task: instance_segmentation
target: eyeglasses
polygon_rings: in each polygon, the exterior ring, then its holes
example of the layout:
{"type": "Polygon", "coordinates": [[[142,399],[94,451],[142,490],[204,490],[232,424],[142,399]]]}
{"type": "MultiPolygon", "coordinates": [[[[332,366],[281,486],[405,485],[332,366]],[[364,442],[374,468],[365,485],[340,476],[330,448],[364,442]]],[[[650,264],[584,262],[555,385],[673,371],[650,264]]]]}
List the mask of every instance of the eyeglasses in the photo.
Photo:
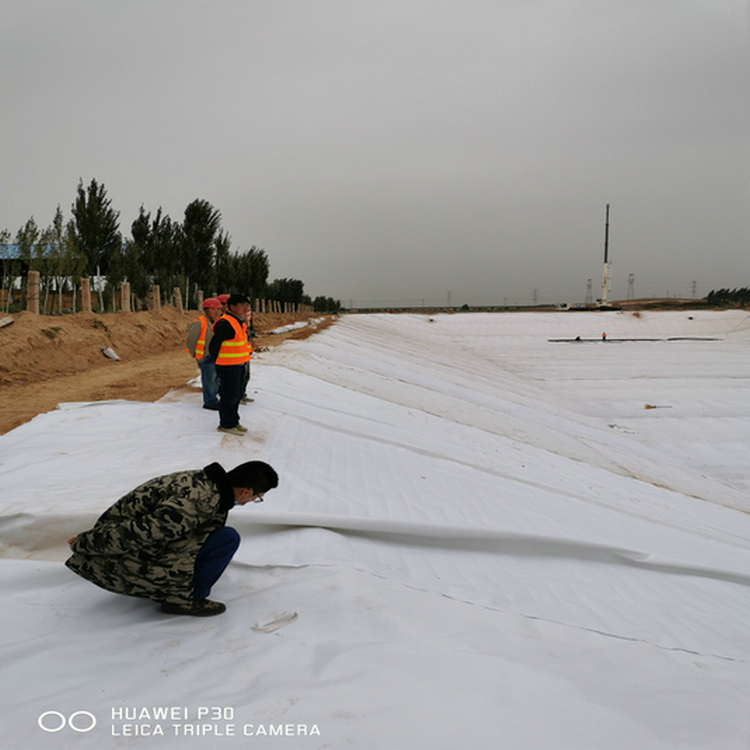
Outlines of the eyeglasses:
{"type": "Polygon", "coordinates": [[[262,503],[264,500],[263,494],[259,494],[253,499],[253,503],[262,503]]]}

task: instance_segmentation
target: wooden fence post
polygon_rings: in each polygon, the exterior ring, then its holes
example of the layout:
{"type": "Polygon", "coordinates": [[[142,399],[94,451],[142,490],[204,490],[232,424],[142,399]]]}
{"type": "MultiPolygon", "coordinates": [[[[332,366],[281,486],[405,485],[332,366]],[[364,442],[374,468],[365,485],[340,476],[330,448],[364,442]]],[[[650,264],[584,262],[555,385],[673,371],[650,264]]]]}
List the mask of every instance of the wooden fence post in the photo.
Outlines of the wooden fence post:
{"type": "Polygon", "coordinates": [[[81,308],[82,312],[90,313],[92,312],[91,291],[91,287],[90,278],[86,277],[87,278],[81,278],[80,282],[81,286],[81,308]]]}
{"type": "Polygon", "coordinates": [[[131,304],[130,283],[124,280],[121,285],[120,292],[120,306],[122,311],[127,312],[131,312],[131,304]]]}
{"type": "Polygon", "coordinates": [[[39,314],[39,272],[34,270],[28,270],[27,289],[27,303],[26,305],[27,311],[37,314],[39,314]]]}

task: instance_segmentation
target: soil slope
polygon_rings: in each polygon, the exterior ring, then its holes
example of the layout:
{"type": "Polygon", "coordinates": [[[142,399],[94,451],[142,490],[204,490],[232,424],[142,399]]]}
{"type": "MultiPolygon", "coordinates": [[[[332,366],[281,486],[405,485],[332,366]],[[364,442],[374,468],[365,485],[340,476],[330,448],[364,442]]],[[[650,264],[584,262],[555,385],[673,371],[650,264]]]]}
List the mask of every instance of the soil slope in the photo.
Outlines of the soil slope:
{"type": "MultiPolygon", "coordinates": [[[[172,389],[182,387],[199,373],[196,365],[185,349],[186,333],[190,323],[199,315],[196,311],[181,313],[171,307],[163,307],[160,312],[116,313],[104,314],[84,313],[62,316],[45,316],[24,312],[11,316],[14,323],[0,328],[0,434],[4,434],[39,414],[52,410],[60,402],[117,399],[156,401],[172,389]],[[101,348],[111,348],[120,358],[119,362],[108,359],[101,352],[101,348]]],[[[314,328],[308,327],[284,334],[269,335],[268,331],[308,317],[295,314],[255,314],[252,319],[259,336],[253,342],[255,348],[278,345],[287,338],[304,338],[330,324],[333,318],[327,317],[314,328]]]]}

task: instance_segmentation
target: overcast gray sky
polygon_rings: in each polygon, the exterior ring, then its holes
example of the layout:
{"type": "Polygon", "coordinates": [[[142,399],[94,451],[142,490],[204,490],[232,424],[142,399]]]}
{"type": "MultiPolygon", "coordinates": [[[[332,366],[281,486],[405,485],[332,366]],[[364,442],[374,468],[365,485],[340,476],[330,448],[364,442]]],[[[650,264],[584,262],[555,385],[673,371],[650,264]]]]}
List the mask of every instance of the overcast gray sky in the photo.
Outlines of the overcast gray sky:
{"type": "Polygon", "coordinates": [[[181,221],[186,204],[203,197],[220,210],[235,249],[264,248],[271,262],[271,277],[301,278],[308,294],[334,296],[348,305],[424,303],[483,304],[583,301],[591,278],[595,298],[600,294],[606,204],[611,203],[612,298],[625,298],[632,272],[636,297],[659,295],[702,296],[713,288],[750,285],[750,44],[748,0],[0,0],[0,226],[14,233],[32,214],[41,226],[50,225],[58,202],[68,216],[79,178],[103,182],[127,234],[141,204],[181,221]]]}

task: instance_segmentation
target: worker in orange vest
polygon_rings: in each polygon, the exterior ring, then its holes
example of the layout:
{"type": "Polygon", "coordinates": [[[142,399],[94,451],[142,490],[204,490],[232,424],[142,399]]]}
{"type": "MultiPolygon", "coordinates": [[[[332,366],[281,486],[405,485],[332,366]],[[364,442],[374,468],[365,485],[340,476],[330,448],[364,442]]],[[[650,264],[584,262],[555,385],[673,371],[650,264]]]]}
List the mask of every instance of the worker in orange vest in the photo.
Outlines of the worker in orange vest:
{"type": "Polygon", "coordinates": [[[247,432],[247,428],[239,423],[239,405],[244,393],[244,380],[246,365],[250,360],[252,348],[247,335],[246,321],[250,306],[249,299],[245,295],[233,294],[227,299],[227,311],[213,324],[213,334],[209,346],[209,354],[214,360],[219,381],[219,431],[239,436],[247,432]]]}
{"type": "MultiPolygon", "coordinates": [[[[254,399],[247,395],[247,388],[250,378],[250,361],[245,363],[245,369],[243,387],[243,393],[240,402],[242,404],[252,403],[254,399]]],[[[246,326],[248,333],[248,339],[254,338],[257,334],[253,327],[252,312],[248,312],[246,319],[246,326]]],[[[216,297],[221,304],[222,315],[227,312],[227,301],[231,295],[227,294],[221,294],[216,297]]]]}
{"type": "Polygon", "coordinates": [[[201,379],[203,398],[203,408],[213,410],[219,410],[218,389],[218,381],[214,361],[207,350],[212,337],[212,324],[221,316],[221,304],[217,299],[209,298],[204,301],[202,306],[203,312],[201,316],[191,323],[187,336],[187,350],[196,360],[201,373],[201,379]]]}

